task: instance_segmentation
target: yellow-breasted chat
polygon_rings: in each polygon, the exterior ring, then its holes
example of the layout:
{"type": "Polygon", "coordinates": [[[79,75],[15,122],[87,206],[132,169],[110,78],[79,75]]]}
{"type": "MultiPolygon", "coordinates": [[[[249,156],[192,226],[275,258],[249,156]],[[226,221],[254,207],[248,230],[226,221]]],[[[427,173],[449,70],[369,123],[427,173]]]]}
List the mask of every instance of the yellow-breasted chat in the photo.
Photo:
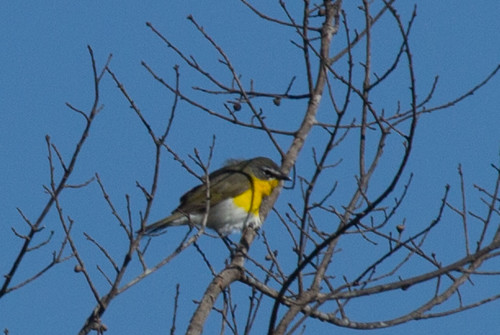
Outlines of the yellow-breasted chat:
{"type": "Polygon", "coordinates": [[[281,180],[289,180],[288,176],[281,172],[277,164],[267,157],[257,157],[249,160],[237,161],[233,160],[227,165],[209,174],[208,182],[195,187],[183,195],[180,199],[180,205],[173,211],[171,215],[165,218],[145,227],[145,234],[152,234],[171,226],[188,225],[201,226],[206,215],[206,227],[214,230],[223,235],[242,230],[250,224],[257,228],[262,224],[259,213],[263,198],[268,196],[281,180]],[[207,213],[207,199],[209,204],[207,213]]]}

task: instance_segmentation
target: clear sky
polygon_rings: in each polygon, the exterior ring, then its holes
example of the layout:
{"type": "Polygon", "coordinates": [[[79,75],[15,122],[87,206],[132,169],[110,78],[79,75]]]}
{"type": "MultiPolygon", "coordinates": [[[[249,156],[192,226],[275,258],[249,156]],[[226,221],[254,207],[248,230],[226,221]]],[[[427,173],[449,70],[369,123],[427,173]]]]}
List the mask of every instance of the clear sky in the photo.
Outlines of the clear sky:
{"type": "MultiPolygon", "coordinates": [[[[23,222],[16,209],[20,208],[30,218],[37,217],[48,198],[42,187],[50,182],[45,137],[48,133],[65,158],[71,153],[84,124],[82,117],[65,107],[66,102],[84,110],[91,107],[93,95],[91,67],[87,44],[93,48],[99,68],[112,53],[111,67],[158,131],[168,118],[173,97],[152,79],[141,65],[144,60],[171,83],[174,79],[173,65],[180,64],[182,88],[205,84],[190,77],[185,64],[148,29],[145,22],[150,22],[179,46],[217,74],[225,78],[217,56],[186,18],[190,13],[222,45],[246,81],[253,77],[263,90],[285,91],[295,67],[302,67],[300,55],[289,41],[295,35],[261,21],[239,2],[179,1],[27,1],[0,2],[0,172],[0,275],[7,272],[21,245],[9,227],[23,232],[23,222]]],[[[472,209],[482,210],[473,183],[490,188],[496,176],[489,164],[499,164],[500,142],[500,76],[473,96],[448,110],[423,117],[420,121],[410,171],[415,173],[415,191],[409,195],[406,218],[415,225],[428,223],[435,215],[446,184],[452,184],[452,200],[459,200],[458,163],[463,165],[472,209]]],[[[434,97],[435,105],[449,101],[477,84],[500,63],[499,19],[500,5],[499,1],[461,2],[449,1],[419,1],[417,18],[411,36],[420,96],[426,95],[436,74],[441,78],[434,97]]],[[[136,180],[149,186],[152,173],[153,148],[144,129],[111,79],[106,77],[102,87],[102,109],[71,182],[82,183],[98,172],[121,214],[126,215],[125,193],[131,196],[133,217],[137,221],[145,203],[136,185],[136,180]]],[[[194,250],[189,250],[169,265],[113,301],[103,320],[109,328],[108,334],[163,334],[169,331],[175,284],[181,281],[181,313],[177,322],[180,334],[193,310],[192,300],[200,299],[211,275],[194,250]]],[[[70,259],[29,285],[0,299],[0,329],[8,328],[11,334],[73,334],[79,330],[95,303],[82,277],[72,271],[76,261],[70,259]]],[[[263,155],[278,160],[278,156],[264,139],[256,139],[249,145],[251,131],[232,128],[181,102],[169,144],[185,158],[197,147],[205,158],[212,135],[216,134],[215,154],[212,167],[220,167],[226,159],[263,155]]],[[[120,232],[95,182],[87,188],[67,191],[63,197],[64,213],[76,220],[74,232],[85,260],[101,289],[107,285],[94,266],[99,264],[112,271],[98,251],[82,237],[83,232],[92,233],[117,259],[121,259],[125,245],[120,232]]],[[[395,328],[374,331],[369,334],[496,334],[500,328],[499,301],[477,309],[442,319],[415,321],[395,328]]],[[[152,213],[153,220],[166,215],[177,206],[179,196],[197,182],[166,154],[163,161],[158,197],[152,213]]],[[[53,243],[27,257],[18,274],[23,279],[48,261],[61,239],[61,229],[54,212],[45,221],[46,230],[56,230],[53,243]]],[[[150,249],[151,265],[174,247],[186,231],[180,228],[155,240],[150,249]]],[[[220,241],[204,236],[200,242],[217,271],[223,267],[227,252],[220,241]]],[[[390,295],[387,300],[369,302],[357,314],[375,318],[378,310],[405,308],[404,301],[393,302],[390,295]]],[[[383,30],[393,28],[382,24],[375,39],[378,51],[374,58],[384,64],[395,43],[384,37],[383,30]]],[[[488,277],[478,283],[479,294],[498,293],[500,286],[496,277],[488,277]]],[[[283,15],[274,1],[259,1],[258,5],[269,13],[283,15]]],[[[413,7],[408,0],[395,3],[407,20],[413,7]]],[[[454,234],[445,234],[447,239],[434,241],[436,250],[454,241],[454,234]]],[[[306,333],[311,334],[325,326],[314,321],[307,324],[306,333]]],[[[270,215],[263,230],[269,235],[273,234],[272,222],[277,217],[270,215]]],[[[330,333],[352,335],[360,332],[332,327],[330,333]]],[[[293,116],[304,112],[296,105],[283,103],[297,110],[289,110],[292,130],[293,116]]],[[[300,195],[300,189],[286,190],[286,200],[300,195]]],[[[250,252],[258,254],[264,244],[254,244],[250,252]]],[[[346,4],[346,12],[355,19],[358,13],[346,4]]],[[[300,1],[290,1],[292,12],[300,7],[300,1]]],[[[301,155],[304,160],[310,159],[310,151],[301,155]]],[[[206,334],[219,331],[215,327],[206,334]]]]}

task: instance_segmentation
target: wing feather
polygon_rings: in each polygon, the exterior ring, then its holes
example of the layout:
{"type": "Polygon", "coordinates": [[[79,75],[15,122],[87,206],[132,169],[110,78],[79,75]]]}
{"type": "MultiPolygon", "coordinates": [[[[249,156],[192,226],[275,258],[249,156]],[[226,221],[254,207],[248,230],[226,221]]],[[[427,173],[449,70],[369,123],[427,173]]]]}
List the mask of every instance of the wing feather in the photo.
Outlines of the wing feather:
{"type": "MultiPolygon", "coordinates": [[[[248,190],[251,186],[251,176],[243,171],[239,165],[234,165],[236,166],[225,167],[219,170],[215,171],[209,175],[210,193],[210,205],[214,206],[221,201],[230,198],[234,197],[248,190]]],[[[180,211],[185,213],[202,212],[205,210],[206,206],[207,184],[203,184],[193,188],[181,197],[179,206],[174,212],[180,211]]]]}

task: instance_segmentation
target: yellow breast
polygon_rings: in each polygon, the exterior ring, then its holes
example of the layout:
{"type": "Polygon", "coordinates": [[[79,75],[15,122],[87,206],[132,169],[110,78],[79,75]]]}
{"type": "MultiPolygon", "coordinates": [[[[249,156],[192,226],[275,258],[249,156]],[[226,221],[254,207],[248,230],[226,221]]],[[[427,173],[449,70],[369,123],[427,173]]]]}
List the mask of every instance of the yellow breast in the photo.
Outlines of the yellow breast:
{"type": "Polygon", "coordinates": [[[237,196],[233,200],[235,205],[244,209],[248,212],[256,216],[259,215],[259,209],[263,198],[271,194],[272,190],[278,185],[279,181],[275,179],[267,180],[262,180],[252,177],[252,183],[253,187],[249,188],[248,190],[237,196]]]}

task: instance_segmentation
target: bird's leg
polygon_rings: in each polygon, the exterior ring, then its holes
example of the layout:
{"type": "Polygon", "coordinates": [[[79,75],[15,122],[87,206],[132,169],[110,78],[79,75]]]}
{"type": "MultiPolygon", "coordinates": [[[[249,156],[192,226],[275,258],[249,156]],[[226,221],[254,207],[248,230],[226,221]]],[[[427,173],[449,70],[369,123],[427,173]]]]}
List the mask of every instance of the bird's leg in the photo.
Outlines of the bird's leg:
{"type": "Polygon", "coordinates": [[[218,233],[223,242],[226,246],[229,251],[230,251],[230,255],[231,259],[232,259],[236,250],[237,246],[229,237],[229,236],[218,233]]]}

